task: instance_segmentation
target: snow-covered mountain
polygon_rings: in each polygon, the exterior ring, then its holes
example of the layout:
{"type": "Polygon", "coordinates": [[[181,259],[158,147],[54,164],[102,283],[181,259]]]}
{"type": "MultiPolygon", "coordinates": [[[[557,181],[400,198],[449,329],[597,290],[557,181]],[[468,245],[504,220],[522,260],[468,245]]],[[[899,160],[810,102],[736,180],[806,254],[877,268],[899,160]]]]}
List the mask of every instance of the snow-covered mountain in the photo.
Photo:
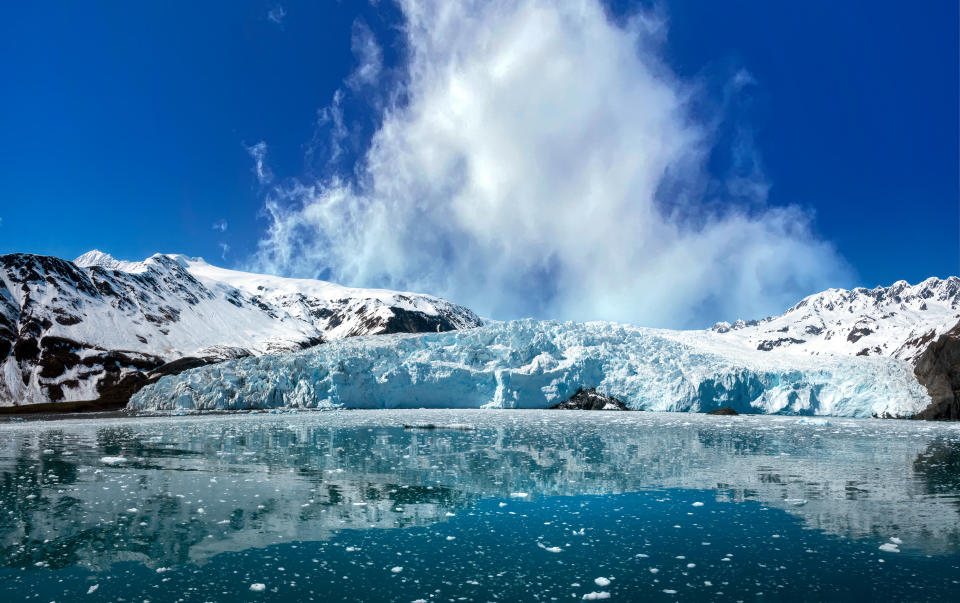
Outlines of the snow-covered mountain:
{"type": "Polygon", "coordinates": [[[209,265],[200,258],[158,254],[140,262],[124,262],[93,250],[70,262],[54,257],[25,254],[0,255],[0,405],[84,400],[125,401],[134,390],[160,375],[224,359],[297,350],[327,341],[359,335],[406,332],[431,332],[479,326],[482,322],[471,310],[428,295],[379,290],[350,288],[316,280],[290,279],[228,270],[209,265]]]}
{"type": "Polygon", "coordinates": [[[946,279],[930,278],[916,285],[900,281],[888,287],[846,289],[832,289],[807,297],[780,315],[757,320],[716,323],[711,331],[722,336],[722,340],[736,340],[762,351],[788,351],[811,355],[836,354],[868,356],[887,356],[913,363],[932,341],[955,326],[960,320],[960,278],[952,277],[946,279]]]}
{"type": "Polygon", "coordinates": [[[922,419],[960,420],[960,278],[950,277],[946,279],[930,278],[914,286],[902,280],[888,287],[845,289],[832,289],[807,297],[781,315],[754,321],[739,320],[734,323],[717,323],[705,338],[743,345],[774,354],[885,356],[901,360],[913,366],[916,379],[925,387],[930,397],[930,405],[913,417],[922,419]]]}

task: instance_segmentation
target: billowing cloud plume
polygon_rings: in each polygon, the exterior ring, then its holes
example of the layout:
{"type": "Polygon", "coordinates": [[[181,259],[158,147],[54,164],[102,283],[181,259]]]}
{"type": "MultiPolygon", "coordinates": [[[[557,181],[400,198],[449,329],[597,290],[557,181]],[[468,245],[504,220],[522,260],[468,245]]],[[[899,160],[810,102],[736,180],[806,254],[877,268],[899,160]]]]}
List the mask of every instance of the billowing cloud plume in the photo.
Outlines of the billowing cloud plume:
{"type": "MultiPolygon", "coordinates": [[[[313,183],[293,182],[272,190],[265,207],[270,222],[253,262],[260,270],[327,278],[349,284],[418,290],[444,296],[497,319],[524,316],[620,320],[660,326],[702,326],[714,320],[779,312],[805,294],[846,280],[846,267],[833,248],[811,234],[811,216],[798,207],[775,208],[765,205],[765,182],[745,136],[731,184],[752,198],[745,200],[727,186],[709,186],[704,164],[710,152],[712,126],[693,119],[689,106],[696,87],[679,80],[659,58],[664,22],[645,14],[614,22],[597,1],[502,0],[492,1],[402,0],[408,61],[404,88],[386,108],[366,154],[350,174],[313,183]]],[[[733,85],[746,86],[745,71],[733,85]]]]}

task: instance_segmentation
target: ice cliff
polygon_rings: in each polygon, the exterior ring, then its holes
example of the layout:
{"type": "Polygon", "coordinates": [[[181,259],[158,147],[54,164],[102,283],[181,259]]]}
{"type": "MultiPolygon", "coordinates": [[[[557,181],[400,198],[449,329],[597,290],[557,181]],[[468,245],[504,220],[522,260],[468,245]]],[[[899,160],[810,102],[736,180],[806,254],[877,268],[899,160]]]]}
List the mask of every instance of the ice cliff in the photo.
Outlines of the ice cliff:
{"type": "Polygon", "coordinates": [[[705,411],[726,405],[744,413],[808,414],[865,417],[873,414],[912,415],[927,406],[930,400],[906,362],[888,357],[855,357],[836,355],[767,354],[748,345],[674,332],[601,322],[581,323],[525,320],[493,324],[470,330],[420,335],[389,335],[337,341],[298,352],[233,360],[167,377],[135,394],[128,407],[140,410],[272,408],[281,407],[328,408],[545,408],[564,401],[581,388],[596,387],[599,392],[615,396],[634,409],[665,411],[705,411]]]}

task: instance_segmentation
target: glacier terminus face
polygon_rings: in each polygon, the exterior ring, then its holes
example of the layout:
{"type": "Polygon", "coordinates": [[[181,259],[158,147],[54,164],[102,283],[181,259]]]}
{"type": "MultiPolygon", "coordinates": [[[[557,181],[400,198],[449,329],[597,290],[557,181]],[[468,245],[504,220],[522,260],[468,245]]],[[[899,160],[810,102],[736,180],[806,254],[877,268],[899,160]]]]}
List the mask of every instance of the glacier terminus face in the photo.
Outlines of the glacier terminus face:
{"type": "Polygon", "coordinates": [[[603,322],[582,323],[518,320],[466,330],[418,335],[384,335],[337,341],[298,352],[232,360],[164,378],[133,396],[128,407],[135,410],[304,408],[547,408],[566,400],[580,389],[594,387],[600,392],[617,397],[635,410],[702,412],[729,406],[742,413],[755,413],[868,417],[872,415],[910,416],[929,404],[929,397],[915,379],[907,362],[887,357],[855,357],[836,355],[769,354],[706,334],[694,338],[682,333],[603,322]]]}

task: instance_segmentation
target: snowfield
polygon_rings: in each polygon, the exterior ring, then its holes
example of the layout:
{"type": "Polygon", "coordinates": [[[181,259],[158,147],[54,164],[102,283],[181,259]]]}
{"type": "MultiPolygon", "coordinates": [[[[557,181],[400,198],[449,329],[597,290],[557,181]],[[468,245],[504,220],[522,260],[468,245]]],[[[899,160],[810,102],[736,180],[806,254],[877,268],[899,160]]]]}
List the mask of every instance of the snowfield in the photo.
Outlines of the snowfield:
{"type": "Polygon", "coordinates": [[[873,414],[912,415],[926,407],[931,399],[916,381],[908,362],[892,358],[760,351],[743,339],[730,339],[711,332],[676,332],[601,322],[581,323],[523,320],[493,324],[469,330],[419,335],[385,335],[337,341],[300,352],[232,360],[164,378],[133,396],[128,407],[140,410],[281,408],[546,408],[566,400],[579,389],[592,387],[622,400],[633,409],[663,411],[705,411],[729,405],[739,412],[867,417],[873,414]]]}

